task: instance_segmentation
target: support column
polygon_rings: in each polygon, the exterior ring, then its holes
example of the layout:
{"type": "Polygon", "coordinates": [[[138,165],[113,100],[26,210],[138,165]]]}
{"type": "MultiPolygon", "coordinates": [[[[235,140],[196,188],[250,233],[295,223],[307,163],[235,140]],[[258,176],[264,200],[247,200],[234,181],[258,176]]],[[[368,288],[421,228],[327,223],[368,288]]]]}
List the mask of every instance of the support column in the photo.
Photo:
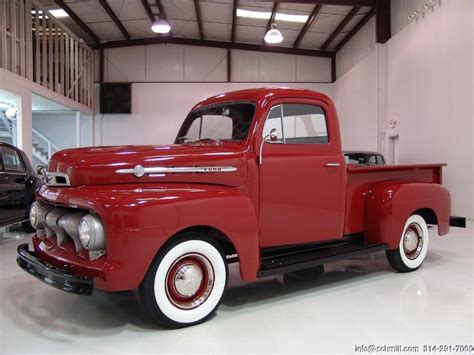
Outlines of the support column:
{"type": "Polygon", "coordinates": [[[376,69],[377,99],[377,150],[385,156],[387,157],[388,162],[393,163],[393,156],[388,156],[387,145],[387,137],[386,130],[388,125],[387,108],[387,45],[378,43],[376,46],[376,55],[377,65],[376,69]]]}
{"type": "Polygon", "coordinates": [[[80,147],[81,145],[81,115],[80,111],[76,111],[76,147],[80,147]]]}
{"type": "Polygon", "coordinates": [[[17,146],[24,151],[28,157],[32,162],[32,99],[32,95],[30,91],[22,92],[20,96],[17,96],[16,103],[17,109],[16,128],[17,146]]]}

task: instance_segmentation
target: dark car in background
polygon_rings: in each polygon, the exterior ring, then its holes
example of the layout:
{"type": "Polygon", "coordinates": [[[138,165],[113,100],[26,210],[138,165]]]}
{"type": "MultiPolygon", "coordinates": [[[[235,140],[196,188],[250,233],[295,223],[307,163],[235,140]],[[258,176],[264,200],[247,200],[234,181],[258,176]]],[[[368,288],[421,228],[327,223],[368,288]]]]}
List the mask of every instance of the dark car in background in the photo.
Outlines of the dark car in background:
{"type": "Polygon", "coordinates": [[[363,165],[367,166],[382,165],[387,165],[383,155],[377,152],[363,151],[344,151],[343,153],[347,164],[363,165]]]}
{"type": "Polygon", "coordinates": [[[31,225],[29,221],[29,210],[31,205],[35,200],[35,191],[44,181],[36,175],[28,158],[23,151],[7,143],[0,143],[0,227],[4,227],[10,225],[20,223],[26,232],[34,232],[35,230],[31,225]]]}

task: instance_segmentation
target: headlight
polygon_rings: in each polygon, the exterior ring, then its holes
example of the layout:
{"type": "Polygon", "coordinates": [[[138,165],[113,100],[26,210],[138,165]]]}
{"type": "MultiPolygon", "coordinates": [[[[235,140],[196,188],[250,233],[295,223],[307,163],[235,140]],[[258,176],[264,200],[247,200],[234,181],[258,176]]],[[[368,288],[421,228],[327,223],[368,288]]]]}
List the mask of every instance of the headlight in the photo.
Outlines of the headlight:
{"type": "Polygon", "coordinates": [[[30,224],[34,227],[33,228],[37,229],[38,215],[38,206],[39,204],[36,200],[31,206],[30,208],[29,215],[30,224]]]}
{"type": "Polygon", "coordinates": [[[81,242],[85,249],[95,251],[101,250],[105,249],[105,236],[103,227],[102,223],[98,217],[93,215],[88,215],[82,218],[78,226],[79,237],[81,242]]]}
{"type": "Polygon", "coordinates": [[[40,201],[34,201],[30,207],[29,214],[29,219],[31,224],[35,229],[39,230],[44,228],[46,224],[46,217],[49,212],[54,209],[54,206],[50,205],[44,205],[39,202],[40,201]]]}

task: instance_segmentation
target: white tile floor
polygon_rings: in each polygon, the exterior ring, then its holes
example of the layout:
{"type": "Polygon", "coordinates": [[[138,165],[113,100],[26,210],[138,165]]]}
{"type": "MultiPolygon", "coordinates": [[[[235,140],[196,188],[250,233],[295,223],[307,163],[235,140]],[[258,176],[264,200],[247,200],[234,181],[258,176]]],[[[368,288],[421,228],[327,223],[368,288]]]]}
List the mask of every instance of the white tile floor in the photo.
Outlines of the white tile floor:
{"type": "Polygon", "coordinates": [[[237,269],[232,267],[230,285],[216,316],[205,324],[179,330],[165,330],[154,325],[140,307],[134,293],[109,294],[97,291],[92,297],[77,296],[64,293],[41,283],[17,267],[15,260],[16,246],[29,238],[20,234],[10,233],[0,240],[0,354],[21,353],[113,353],[204,352],[208,353],[237,352],[257,353],[306,352],[354,353],[355,345],[474,344],[474,319],[473,272],[474,236],[472,227],[467,230],[453,229],[449,236],[437,237],[431,229],[430,251],[422,268],[410,274],[396,274],[387,264],[384,253],[328,264],[325,275],[316,275],[306,272],[269,277],[254,283],[244,283],[239,279],[237,269]]]}

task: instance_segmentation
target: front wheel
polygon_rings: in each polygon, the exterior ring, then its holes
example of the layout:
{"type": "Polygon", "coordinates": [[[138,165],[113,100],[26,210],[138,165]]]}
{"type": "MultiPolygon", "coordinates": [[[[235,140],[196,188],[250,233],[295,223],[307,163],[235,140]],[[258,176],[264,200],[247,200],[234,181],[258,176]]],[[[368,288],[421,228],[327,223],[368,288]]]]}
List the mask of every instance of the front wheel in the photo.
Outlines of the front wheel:
{"type": "Polygon", "coordinates": [[[179,328],[204,322],[213,315],[219,304],[227,283],[228,269],[224,254],[219,246],[214,241],[194,235],[186,235],[160,252],[152,264],[140,288],[145,303],[155,320],[162,325],[173,328],[179,328]]]}
{"type": "Polygon", "coordinates": [[[427,253],[429,241],[429,236],[428,227],[424,219],[420,215],[414,214],[408,218],[405,225],[400,240],[398,249],[388,250],[386,252],[387,258],[392,267],[400,272],[408,272],[413,271],[419,268],[425,259],[427,253]]]}

